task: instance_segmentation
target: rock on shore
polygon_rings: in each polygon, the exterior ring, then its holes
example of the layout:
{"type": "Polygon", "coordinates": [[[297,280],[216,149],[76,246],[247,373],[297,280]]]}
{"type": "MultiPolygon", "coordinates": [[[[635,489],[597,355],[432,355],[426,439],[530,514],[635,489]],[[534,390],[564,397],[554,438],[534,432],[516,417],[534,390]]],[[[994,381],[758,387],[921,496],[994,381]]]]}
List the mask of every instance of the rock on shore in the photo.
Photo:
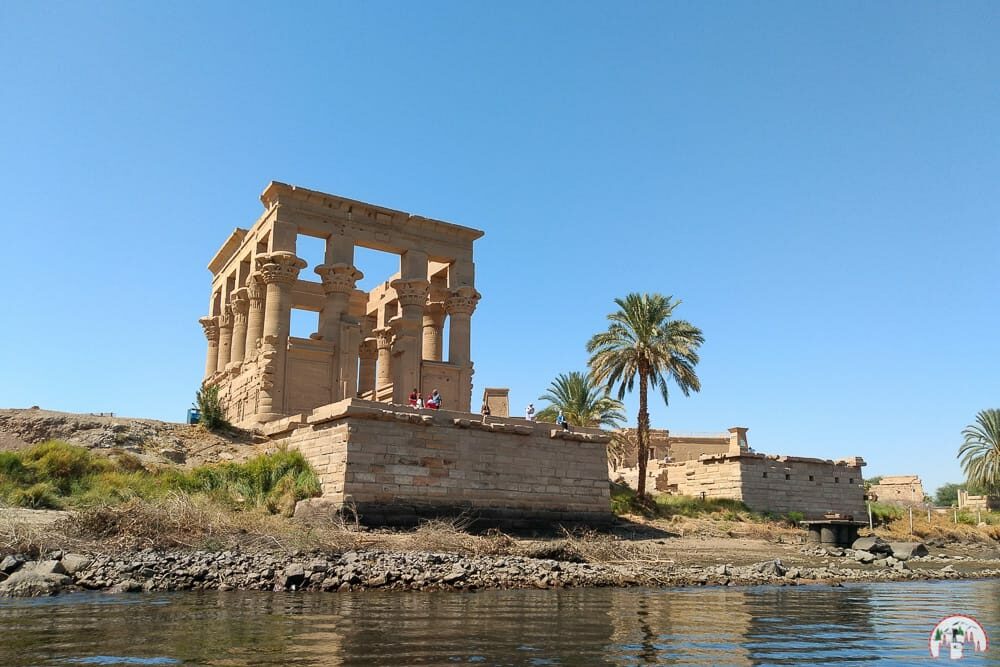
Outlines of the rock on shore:
{"type": "Polygon", "coordinates": [[[0,566],[0,596],[37,596],[82,589],[122,592],[206,590],[316,591],[407,590],[458,590],[573,587],[792,584],[815,582],[863,581],[1000,576],[1000,568],[959,573],[946,568],[915,571],[899,560],[888,564],[875,561],[868,567],[859,567],[855,550],[843,551],[845,566],[787,567],[778,559],[742,566],[725,565],[680,567],[669,564],[590,564],[512,556],[476,556],[428,552],[351,551],[341,554],[299,554],[141,550],[128,553],[104,554],[65,554],[56,551],[36,562],[8,556],[0,566]]]}

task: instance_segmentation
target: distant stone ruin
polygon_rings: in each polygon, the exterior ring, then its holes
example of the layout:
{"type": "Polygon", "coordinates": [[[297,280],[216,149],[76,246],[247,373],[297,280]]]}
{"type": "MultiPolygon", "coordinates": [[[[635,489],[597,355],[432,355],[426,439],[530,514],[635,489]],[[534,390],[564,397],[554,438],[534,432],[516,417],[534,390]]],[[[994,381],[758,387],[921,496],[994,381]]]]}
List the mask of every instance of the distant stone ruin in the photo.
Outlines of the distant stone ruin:
{"type": "Polygon", "coordinates": [[[901,475],[899,476],[883,476],[878,483],[871,486],[868,492],[879,502],[897,504],[907,506],[923,504],[925,495],[919,475],[901,475]]]}
{"type": "MultiPolygon", "coordinates": [[[[769,455],[755,452],[749,447],[746,427],[732,427],[727,434],[673,434],[664,430],[651,430],[649,461],[647,465],[648,485],[662,492],[706,498],[728,498],[742,501],[753,510],[785,513],[800,512],[807,518],[821,518],[827,514],[860,517],[865,513],[864,488],[861,469],[866,463],[859,457],[831,460],[804,457],[769,455]]],[[[634,488],[639,480],[634,451],[625,465],[611,471],[613,476],[621,477],[634,488]]]]}

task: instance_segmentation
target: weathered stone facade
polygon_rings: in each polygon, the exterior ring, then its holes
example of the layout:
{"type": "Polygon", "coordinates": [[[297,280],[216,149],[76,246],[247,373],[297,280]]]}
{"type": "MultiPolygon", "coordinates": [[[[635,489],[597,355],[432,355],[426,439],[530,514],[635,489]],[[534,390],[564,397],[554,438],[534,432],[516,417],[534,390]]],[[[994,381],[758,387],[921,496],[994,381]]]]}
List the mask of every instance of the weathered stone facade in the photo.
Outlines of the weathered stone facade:
{"type": "Polygon", "coordinates": [[[1000,510],[1000,497],[996,496],[982,495],[971,495],[965,490],[959,489],[957,501],[959,509],[971,510],[992,511],[1000,510]]]}
{"type": "Polygon", "coordinates": [[[472,392],[471,317],[480,298],[474,282],[473,244],[484,232],[272,181],[260,198],[266,210],[250,229],[236,229],[208,265],[213,275],[209,315],[200,319],[208,342],[203,384],[218,385],[228,420],[248,428],[330,403],[357,397],[404,405],[413,387],[425,395],[438,388],[450,408],[469,412],[472,392]],[[364,274],[353,264],[356,246],[400,255],[400,271],[368,294],[354,287],[364,274]],[[301,277],[307,262],[295,255],[299,235],[325,239],[325,262],[312,268],[317,278],[309,282],[301,277]],[[293,308],[319,313],[317,330],[308,338],[290,337],[290,319],[293,308]],[[448,321],[448,359],[443,358],[443,330],[448,321]]]}
{"type": "Polygon", "coordinates": [[[476,519],[481,525],[498,524],[512,526],[540,523],[608,523],[611,519],[606,456],[607,435],[596,428],[565,431],[550,424],[529,422],[518,418],[503,419],[489,418],[485,423],[470,413],[413,409],[350,398],[309,412],[268,423],[263,430],[279,443],[302,452],[319,474],[323,489],[322,501],[328,509],[356,511],[366,524],[411,524],[425,517],[462,514],[476,519]]]}
{"type": "Polygon", "coordinates": [[[882,477],[878,484],[872,485],[869,491],[881,502],[906,505],[923,504],[925,495],[920,478],[914,475],[902,475],[900,476],[890,476],[882,477]]]}

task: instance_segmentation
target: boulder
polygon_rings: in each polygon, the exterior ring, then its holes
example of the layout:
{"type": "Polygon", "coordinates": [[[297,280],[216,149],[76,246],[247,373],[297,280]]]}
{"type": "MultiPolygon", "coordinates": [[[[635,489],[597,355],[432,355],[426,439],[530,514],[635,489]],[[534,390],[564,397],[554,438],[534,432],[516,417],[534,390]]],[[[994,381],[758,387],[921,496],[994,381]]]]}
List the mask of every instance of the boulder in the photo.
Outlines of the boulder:
{"type": "Polygon", "coordinates": [[[892,551],[892,555],[897,559],[903,561],[911,559],[909,558],[926,556],[930,553],[927,548],[923,543],[917,542],[892,542],[890,545],[892,551]]]}
{"type": "Polygon", "coordinates": [[[62,557],[61,562],[66,574],[72,576],[90,566],[92,559],[85,555],[69,553],[62,557]]]}
{"type": "Polygon", "coordinates": [[[39,561],[28,566],[28,569],[36,573],[43,575],[55,574],[58,575],[66,575],[67,571],[64,566],[61,560],[47,560],[43,561],[39,561]]]}
{"type": "Polygon", "coordinates": [[[22,565],[23,561],[13,556],[7,555],[0,563],[0,573],[9,574],[19,569],[22,565]]]}
{"type": "Polygon", "coordinates": [[[284,569],[277,582],[282,588],[287,589],[300,586],[305,578],[305,572],[302,564],[291,564],[284,569]]]}
{"type": "Polygon", "coordinates": [[[887,556],[891,554],[892,550],[889,544],[880,538],[875,536],[859,538],[853,543],[852,548],[856,550],[867,551],[874,554],[879,554],[887,556]]]}
{"type": "Polygon", "coordinates": [[[871,564],[875,559],[875,555],[870,552],[862,550],[856,550],[854,557],[858,562],[865,564],[871,564]]]}
{"type": "Polygon", "coordinates": [[[21,597],[37,597],[55,595],[59,593],[62,587],[70,583],[71,579],[63,574],[38,572],[32,569],[23,569],[14,573],[6,580],[0,584],[0,596],[21,597]]]}

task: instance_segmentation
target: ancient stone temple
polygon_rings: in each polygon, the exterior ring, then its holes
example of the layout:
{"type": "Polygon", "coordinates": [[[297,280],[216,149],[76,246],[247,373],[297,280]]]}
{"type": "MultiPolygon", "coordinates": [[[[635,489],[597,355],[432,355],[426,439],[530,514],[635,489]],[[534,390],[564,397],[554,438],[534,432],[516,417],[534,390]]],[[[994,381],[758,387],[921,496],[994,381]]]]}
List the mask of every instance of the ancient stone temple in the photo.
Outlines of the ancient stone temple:
{"type": "Polygon", "coordinates": [[[353,397],[405,405],[412,388],[426,394],[438,388],[449,409],[470,412],[473,368],[470,352],[471,319],[480,296],[475,287],[473,242],[483,235],[482,231],[272,181],[261,196],[265,211],[249,230],[236,228],[208,264],[213,277],[208,315],[200,319],[208,342],[204,385],[218,385],[228,419],[237,426],[250,427],[353,397]],[[364,274],[354,265],[356,246],[399,255],[399,271],[368,293],[355,287],[364,274]],[[325,240],[325,262],[310,268],[296,253],[297,240],[304,235],[325,240]],[[318,313],[318,330],[308,338],[290,337],[290,317],[294,308],[318,313]],[[445,360],[443,334],[447,320],[448,354],[445,360]]]}

